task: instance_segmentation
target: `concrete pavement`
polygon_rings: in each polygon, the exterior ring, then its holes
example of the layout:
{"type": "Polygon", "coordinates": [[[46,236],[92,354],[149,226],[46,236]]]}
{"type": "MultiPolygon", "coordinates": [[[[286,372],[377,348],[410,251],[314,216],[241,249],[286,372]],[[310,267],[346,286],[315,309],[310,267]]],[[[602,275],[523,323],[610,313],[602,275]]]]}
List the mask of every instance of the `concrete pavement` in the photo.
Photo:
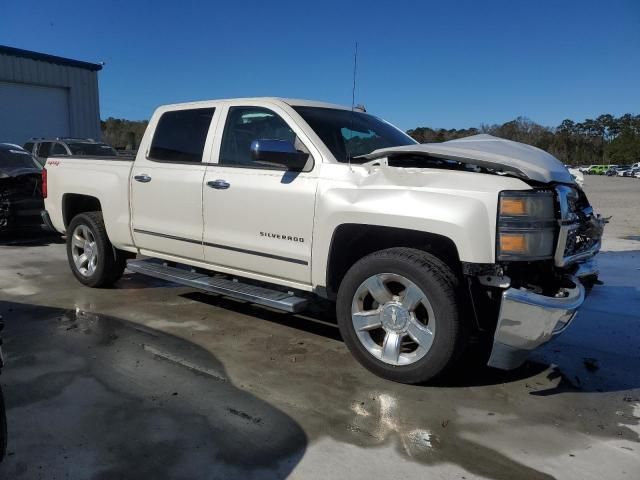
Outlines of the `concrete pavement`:
{"type": "Polygon", "coordinates": [[[250,478],[354,478],[640,479],[640,247],[600,255],[604,285],[596,287],[575,323],[562,336],[535,355],[525,367],[510,373],[484,369],[445,385],[416,387],[396,384],[375,377],[357,364],[340,340],[332,312],[317,308],[307,315],[289,315],[127,273],[114,289],[89,289],[76,282],[66,264],[64,246],[55,236],[33,241],[16,239],[0,245],[0,314],[4,316],[6,366],[0,379],[8,405],[10,454],[0,468],[0,479],[250,478]]]}

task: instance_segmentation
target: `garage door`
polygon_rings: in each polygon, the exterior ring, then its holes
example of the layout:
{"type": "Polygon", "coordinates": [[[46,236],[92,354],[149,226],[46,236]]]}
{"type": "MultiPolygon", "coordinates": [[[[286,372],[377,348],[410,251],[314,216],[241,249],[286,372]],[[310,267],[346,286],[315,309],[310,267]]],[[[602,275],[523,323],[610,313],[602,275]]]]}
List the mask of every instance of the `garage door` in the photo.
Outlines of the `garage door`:
{"type": "Polygon", "coordinates": [[[24,84],[0,82],[0,142],[9,142],[21,144],[32,137],[48,137],[69,136],[69,93],[66,88],[46,87],[24,84]]]}

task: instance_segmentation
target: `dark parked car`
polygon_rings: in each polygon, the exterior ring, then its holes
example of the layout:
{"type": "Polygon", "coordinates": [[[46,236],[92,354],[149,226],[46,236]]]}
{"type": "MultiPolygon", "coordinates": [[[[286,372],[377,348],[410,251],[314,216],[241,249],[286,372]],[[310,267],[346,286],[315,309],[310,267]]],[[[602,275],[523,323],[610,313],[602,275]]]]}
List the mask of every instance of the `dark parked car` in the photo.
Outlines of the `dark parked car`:
{"type": "Polygon", "coordinates": [[[42,192],[42,167],[31,154],[18,145],[4,143],[0,143],[0,232],[17,228],[41,225],[42,221],[41,213],[44,207],[42,192]]]}
{"type": "Polygon", "coordinates": [[[74,155],[87,156],[117,156],[117,152],[110,146],[104,143],[96,141],[92,139],[84,139],[63,137],[52,139],[48,139],[40,138],[31,140],[24,145],[24,149],[32,153],[41,165],[45,163],[47,158],[53,156],[70,156],[74,155]]]}

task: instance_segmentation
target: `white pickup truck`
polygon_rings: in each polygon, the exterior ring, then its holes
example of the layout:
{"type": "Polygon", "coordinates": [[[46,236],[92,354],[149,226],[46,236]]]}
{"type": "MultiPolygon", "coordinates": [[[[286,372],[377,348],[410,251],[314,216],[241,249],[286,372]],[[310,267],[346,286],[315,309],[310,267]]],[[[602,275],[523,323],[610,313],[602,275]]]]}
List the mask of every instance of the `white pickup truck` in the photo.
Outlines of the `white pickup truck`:
{"type": "Polygon", "coordinates": [[[420,383],[451,370],[471,343],[491,346],[488,365],[508,369],[521,365],[528,353],[567,327],[598,275],[594,257],[599,250],[604,221],[594,213],[581,189],[558,159],[533,147],[484,135],[436,144],[419,144],[394,126],[366,112],[318,102],[273,98],[256,98],[199,102],[159,107],[154,113],[134,161],[101,157],[49,157],[43,183],[46,223],[66,235],[69,264],[75,277],[86,286],[99,287],[115,283],[126,269],[293,313],[302,311],[315,295],[334,301],[342,338],[357,359],[375,374],[400,382],[420,383]],[[139,254],[152,259],[133,260],[139,254]]]}

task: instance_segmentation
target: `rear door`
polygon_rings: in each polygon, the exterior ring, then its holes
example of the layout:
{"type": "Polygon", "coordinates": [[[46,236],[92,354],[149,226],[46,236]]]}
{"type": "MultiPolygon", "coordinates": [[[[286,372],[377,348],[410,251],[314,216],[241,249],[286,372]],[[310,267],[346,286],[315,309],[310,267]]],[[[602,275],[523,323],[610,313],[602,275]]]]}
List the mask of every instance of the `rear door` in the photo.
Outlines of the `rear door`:
{"type": "Polygon", "coordinates": [[[212,107],[199,108],[183,108],[163,112],[157,120],[153,136],[145,154],[139,154],[132,169],[131,188],[132,221],[134,240],[137,247],[149,253],[157,253],[194,260],[203,260],[204,256],[202,244],[202,187],[208,156],[204,153],[210,151],[209,145],[212,137],[209,133],[215,123],[216,108],[212,107]]]}

